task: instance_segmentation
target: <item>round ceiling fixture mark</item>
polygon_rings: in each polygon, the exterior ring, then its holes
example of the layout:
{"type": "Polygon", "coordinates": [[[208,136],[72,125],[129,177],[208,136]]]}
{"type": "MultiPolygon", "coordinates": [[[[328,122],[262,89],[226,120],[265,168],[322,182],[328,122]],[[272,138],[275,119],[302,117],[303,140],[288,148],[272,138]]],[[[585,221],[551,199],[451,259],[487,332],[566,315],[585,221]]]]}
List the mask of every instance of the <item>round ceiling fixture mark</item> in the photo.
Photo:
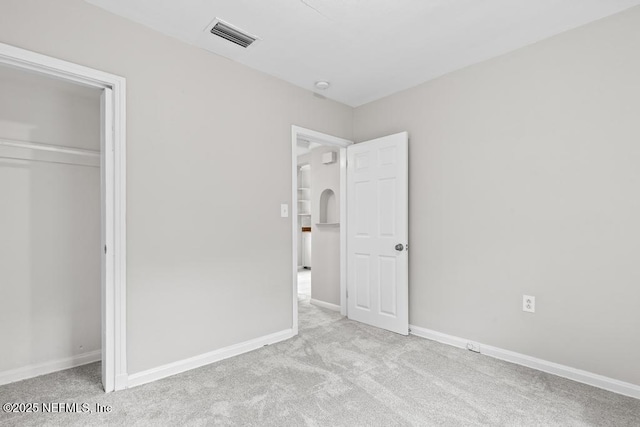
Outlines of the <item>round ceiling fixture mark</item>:
{"type": "Polygon", "coordinates": [[[320,90],[325,90],[329,88],[330,87],[330,83],[327,81],[318,81],[315,83],[315,87],[320,90]]]}

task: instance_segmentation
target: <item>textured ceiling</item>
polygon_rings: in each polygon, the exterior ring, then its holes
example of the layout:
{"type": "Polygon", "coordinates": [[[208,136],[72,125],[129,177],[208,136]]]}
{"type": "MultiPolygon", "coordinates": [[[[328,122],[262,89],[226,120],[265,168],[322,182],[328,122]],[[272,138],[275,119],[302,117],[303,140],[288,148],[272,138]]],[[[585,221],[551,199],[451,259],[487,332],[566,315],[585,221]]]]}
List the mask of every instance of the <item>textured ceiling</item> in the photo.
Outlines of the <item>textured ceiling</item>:
{"type": "Polygon", "coordinates": [[[357,106],[416,85],[455,70],[499,55],[640,4],[640,0],[269,0],[86,0],[93,4],[164,33],[310,90],[314,90],[314,81],[325,80],[332,82],[328,90],[318,92],[327,97],[352,106],[357,106]],[[217,17],[258,36],[260,41],[245,49],[211,35],[205,29],[217,17]]]}

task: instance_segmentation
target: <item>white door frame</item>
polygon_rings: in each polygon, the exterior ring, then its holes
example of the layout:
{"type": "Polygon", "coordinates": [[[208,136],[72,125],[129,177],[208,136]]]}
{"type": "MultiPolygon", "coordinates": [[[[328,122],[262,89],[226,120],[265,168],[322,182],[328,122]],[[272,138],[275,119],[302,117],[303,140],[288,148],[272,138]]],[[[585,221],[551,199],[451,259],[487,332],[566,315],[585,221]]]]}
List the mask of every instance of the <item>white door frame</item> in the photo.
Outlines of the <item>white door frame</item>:
{"type": "Polygon", "coordinates": [[[292,208],[290,209],[292,221],[292,275],[293,287],[292,302],[293,322],[292,327],[294,335],[298,335],[298,283],[297,279],[298,269],[298,243],[297,239],[298,227],[298,191],[297,156],[297,140],[301,139],[326,145],[340,147],[340,267],[340,311],[342,315],[347,316],[346,295],[346,282],[347,278],[346,269],[346,246],[347,236],[346,231],[347,217],[346,212],[347,208],[346,201],[346,148],[355,142],[293,125],[292,130],[292,208]]]}
{"type": "Polygon", "coordinates": [[[106,97],[102,120],[107,126],[105,144],[101,149],[102,165],[101,171],[103,220],[102,225],[106,254],[102,274],[102,361],[106,374],[103,379],[106,392],[124,389],[127,385],[126,340],[126,164],[126,151],[125,100],[126,82],[124,78],[26,50],[5,44],[0,43],[0,63],[21,69],[46,75],[77,84],[102,89],[106,97]]]}

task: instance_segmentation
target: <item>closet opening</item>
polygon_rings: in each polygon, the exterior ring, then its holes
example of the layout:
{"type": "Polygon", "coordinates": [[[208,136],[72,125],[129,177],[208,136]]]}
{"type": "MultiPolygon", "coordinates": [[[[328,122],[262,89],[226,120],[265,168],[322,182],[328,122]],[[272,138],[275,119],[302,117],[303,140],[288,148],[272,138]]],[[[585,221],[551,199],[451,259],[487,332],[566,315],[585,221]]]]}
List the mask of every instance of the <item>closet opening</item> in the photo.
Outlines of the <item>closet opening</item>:
{"type": "Polygon", "coordinates": [[[0,328],[6,343],[0,351],[0,385],[100,361],[95,367],[95,376],[107,392],[126,388],[128,379],[126,368],[126,255],[125,102],[125,78],[0,43],[0,163],[0,236],[0,292],[0,328]]]}
{"type": "Polygon", "coordinates": [[[101,203],[100,90],[5,66],[0,65],[0,165],[0,197],[3,207],[0,211],[0,277],[3,297],[0,301],[0,334],[5,338],[0,361],[0,372],[19,371],[37,373],[38,366],[60,363],[64,359],[72,366],[101,361],[101,203]]]}

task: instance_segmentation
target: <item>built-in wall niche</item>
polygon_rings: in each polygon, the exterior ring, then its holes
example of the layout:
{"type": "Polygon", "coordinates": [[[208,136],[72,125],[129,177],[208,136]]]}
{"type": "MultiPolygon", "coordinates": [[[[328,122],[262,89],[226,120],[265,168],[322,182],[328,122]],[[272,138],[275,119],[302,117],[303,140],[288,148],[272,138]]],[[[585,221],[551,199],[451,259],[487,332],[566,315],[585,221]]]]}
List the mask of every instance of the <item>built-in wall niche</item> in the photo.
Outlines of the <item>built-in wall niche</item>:
{"type": "Polygon", "coordinates": [[[337,198],[333,190],[329,189],[326,189],[321,193],[319,205],[319,221],[317,225],[322,226],[339,226],[339,207],[337,198]]]}

